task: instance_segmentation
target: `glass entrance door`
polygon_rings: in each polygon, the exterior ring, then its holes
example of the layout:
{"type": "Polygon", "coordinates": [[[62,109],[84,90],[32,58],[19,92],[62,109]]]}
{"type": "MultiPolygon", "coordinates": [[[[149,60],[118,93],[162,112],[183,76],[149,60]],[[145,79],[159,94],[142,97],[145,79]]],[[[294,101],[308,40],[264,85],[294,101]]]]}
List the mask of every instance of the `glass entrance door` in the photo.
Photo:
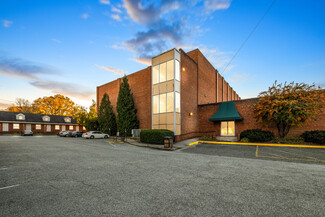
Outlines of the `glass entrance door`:
{"type": "Polygon", "coordinates": [[[235,136],[235,121],[222,121],[221,124],[221,136],[235,136]]]}

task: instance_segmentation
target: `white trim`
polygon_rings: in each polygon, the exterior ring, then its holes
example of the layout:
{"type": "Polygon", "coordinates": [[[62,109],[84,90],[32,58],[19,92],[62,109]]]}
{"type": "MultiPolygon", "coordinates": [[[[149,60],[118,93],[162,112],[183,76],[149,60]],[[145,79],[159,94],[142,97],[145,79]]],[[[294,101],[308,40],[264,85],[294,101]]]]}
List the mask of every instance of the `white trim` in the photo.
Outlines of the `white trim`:
{"type": "MultiPolygon", "coordinates": [[[[45,124],[47,123],[41,122],[27,122],[13,121],[0,121],[0,123],[15,123],[30,124],[45,124]]],[[[66,125],[78,125],[80,124],[76,124],[68,123],[70,124],[62,123],[48,123],[51,124],[66,125]]]]}
{"type": "Polygon", "coordinates": [[[25,115],[22,113],[20,113],[16,115],[16,119],[19,120],[25,120],[25,115]],[[22,117],[22,119],[19,119],[19,117],[22,117]]]}
{"type": "Polygon", "coordinates": [[[9,123],[3,123],[2,126],[2,132],[8,132],[9,130],[9,123]],[[5,128],[5,126],[6,126],[6,127],[5,128]]]}
{"type": "Polygon", "coordinates": [[[46,122],[50,122],[50,117],[46,115],[42,117],[42,120],[46,122]],[[47,120],[46,121],[46,119],[47,119],[47,120]]]}

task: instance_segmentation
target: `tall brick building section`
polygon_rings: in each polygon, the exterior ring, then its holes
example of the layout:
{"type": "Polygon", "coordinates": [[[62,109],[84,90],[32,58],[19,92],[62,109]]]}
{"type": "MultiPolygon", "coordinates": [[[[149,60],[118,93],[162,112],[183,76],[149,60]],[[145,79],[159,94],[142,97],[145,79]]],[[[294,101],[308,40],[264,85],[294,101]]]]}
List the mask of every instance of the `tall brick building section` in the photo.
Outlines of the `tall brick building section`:
{"type": "MultiPolygon", "coordinates": [[[[262,128],[264,127],[256,123],[253,112],[253,106],[257,99],[246,99],[242,100],[238,94],[204,56],[198,48],[187,53],[180,49],[172,49],[153,58],[151,66],[127,76],[133,96],[141,129],[169,129],[174,131],[177,141],[205,135],[214,136],[231,136],[237,138],[242,131],[247,129],[262,128]],[[240,119],[231,119],[223,121],[208,121],[218,110],[221,104],[226,102],[234,102],[235,109],[237,109],[240,119]]],[[[120,78],[97,87],[97,107],[99,105],[104,93],[108,93],[115,113],[119,89],[122,79],[120,78]]],[[[309,122],[310,129],[320,129],[324,130],[325,120],[325,114],[323,113],[317,122],[309,122]]],[[[289,136],[294,136],[299,135],[305,130],[300,128],[293,128],[289,136]]],[[[275,129],[271,129],[276,134],[275,129]]]]}

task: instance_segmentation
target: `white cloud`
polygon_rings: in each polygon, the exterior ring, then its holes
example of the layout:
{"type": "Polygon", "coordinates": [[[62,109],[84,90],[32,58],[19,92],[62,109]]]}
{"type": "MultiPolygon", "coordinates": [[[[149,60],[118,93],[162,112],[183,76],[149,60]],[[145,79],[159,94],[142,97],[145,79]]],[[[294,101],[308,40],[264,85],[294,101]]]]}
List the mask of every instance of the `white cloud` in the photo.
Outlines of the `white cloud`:
{"type": "Polygon", "coordinates": [[[119,9],[113,6],[112,5],[111,11],[117,13],[121,13],[123,12],[119,9]]]}
{"type": "Polygon", "coordinates": [[[2,22],[4,27],[7,28],[8,28],[12,25],[13,21],[6,20],[2,20],[4,21],[2,22]]]}
{"type": "Polygon", "coordinates": [[[163,15],[179,8],[180,4],[178,1],[162,1],[160,7],[156,8],[154,7],[154,3],[148,4],[145,7],[142,5],[140,0],[124,0],[124,6],[132,20],[140,24],[149,25],[147,24],[152,24],[158,21],[161,17],[163,15]]]}
{"type": "Polygon", "coordinates": [[[81,18],[86,19],[90,18],[89,17],[89,14],[85,13],[81,15],[81,18]]]}
{"type": "Polygon", "coordinates": [[[57,43],[61,43],[61,41],[57,39],[53,38],[51,40],[57,43]]]}
{"type": "Polygon", "coordinates": [[[113,14],[112,13],[111,18],[117,21],[122,21],[122,20],[118,14],[113,14]]]}
{"type": "Polygon", "coordinates": [[[205,8],[209,11],[213,11],[227,9],[230,7],[231,1],[232,0],[205,0],[204,5],[205,8]]]}
{"type": "Polygon", "coordinates": [[[85,90],[86,88],[77,84],[63,82],[49,81],[40,80],[38,81],[31,81],[30,84],[35,87],[40,89],[47,90],[51,91],[52,93],[65,95],[83,100],[90,100],[94,98],[95,94],[93,91],[89,91],[85,90]]]}
{"type": "Polygon", "coordinates": [[[132,59],[135,61],[142,64],[147,65],[151,65],[151,58],[134,58],[136,59],[132,59]]]}
{"type": "Polygon", "coordinates": [[[99,0],[99,1],[101,4],[110,5],[110,1],[108,0],[99,0]]]}
{"type": "Polygon", "coordinates": [[[107,71],[112,72],[116,75],[122,75],[127,73],[128,72],[121,70],[123,69],[116,69],[111,67],[105,66],[103,66],[95,64],[95,66],[96,66],[107,71]]]}

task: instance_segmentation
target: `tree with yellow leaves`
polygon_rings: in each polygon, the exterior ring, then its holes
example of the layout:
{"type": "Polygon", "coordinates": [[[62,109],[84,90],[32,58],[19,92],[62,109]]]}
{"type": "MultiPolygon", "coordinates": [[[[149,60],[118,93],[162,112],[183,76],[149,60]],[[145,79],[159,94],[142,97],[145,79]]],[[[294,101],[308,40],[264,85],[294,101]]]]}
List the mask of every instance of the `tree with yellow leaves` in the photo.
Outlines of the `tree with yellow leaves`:
{"type": "Polygon", "coordinates": [[[34,100],[33,105],[34,109],[34,113],[46,114],[51,115],[71,116],[75,116],[78,110],[73,101],[68,97],[58,94],[57,94],[53,96],[47,96],[34,100]]]}
{"type": "Polygon", "coordinates": [[[270,127],[276,127],[281,138],[285,137],[293,126],[299,126],[313,119],[317,118],[317,115],[321,113],[325,103],[325,96],[324,91],[320,87],[316,87],[315,84],[311,85],[303,83],[296,83],[292,82],[288,84],[284,83],[277,84],[276,80],[272,87],[269,88],[268,91],[261,92],[259,95],[259,99],[255,106],[254,112],[258,122],[262,123],[270,127]]]}

